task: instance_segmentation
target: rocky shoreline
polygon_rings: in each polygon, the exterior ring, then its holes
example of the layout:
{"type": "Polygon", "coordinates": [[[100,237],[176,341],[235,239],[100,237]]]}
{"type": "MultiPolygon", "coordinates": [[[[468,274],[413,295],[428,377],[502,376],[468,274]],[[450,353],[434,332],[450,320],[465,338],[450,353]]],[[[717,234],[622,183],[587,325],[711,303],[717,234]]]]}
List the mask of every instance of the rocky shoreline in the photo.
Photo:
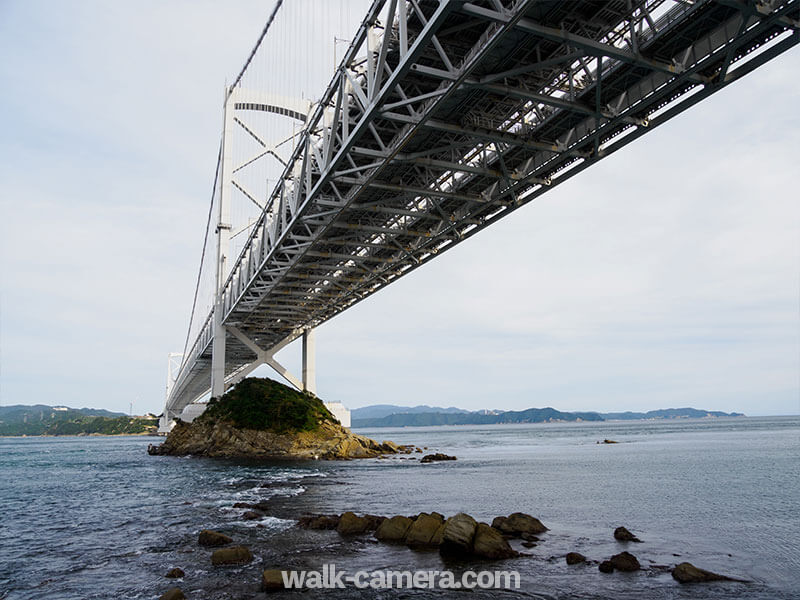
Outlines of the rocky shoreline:
{"type": "MultiPolygon", "coordinates": [[[[403,545],[415,551],[437,551],[446,561],[475,561],[496,564],[501,561],[513,568],[513,560],[532,556],[513,547],[530,548],[547,543],[548,528],[537,518],[521,512],[495,517],[490,524],[478,521],[468,514],[459,513],[448,518],[435,512],[412,515],[381,516],[348,511],[341,514],[304,514],[297,519],[296,527],[302,530],[328,532],[343,539],[370,539],[380,544],[403,545]]],[[[724,581],[742,583],[748,582],[699,568],[688,562],[671,565],[652,565],[644,568],[636,556],[626,549],[603,560],[593,560],[577,552],[551,557],[550,561],[562,561],[565,569],[596,566],[600,573],[667,572],[680,584],[694,584],[724,581]]],[[[214,568],[248,565],[256,559],[253,552],[230,536],[215,530],[202,530],[197,537],[197,545],[211,552],[208,559],[214,568]]],[[[266,592],[285,591],[284,573],[293,569],[291,565],[270,565],[261,570],[260,590],[266,592]]],[[[622,545],[642,542],[625,527],[617,527],[610,536],[622,545]]],[[[181,600],[187,597],[180,587],[171,587],[160,596],[160,600],[181,600]]],[[[163,575],[167,579],[189,580],[181,567],[172,567],[163,575]]],[[[261,513],[265,507],[258,504],[241,503],[235,507],[261,513]]]]}

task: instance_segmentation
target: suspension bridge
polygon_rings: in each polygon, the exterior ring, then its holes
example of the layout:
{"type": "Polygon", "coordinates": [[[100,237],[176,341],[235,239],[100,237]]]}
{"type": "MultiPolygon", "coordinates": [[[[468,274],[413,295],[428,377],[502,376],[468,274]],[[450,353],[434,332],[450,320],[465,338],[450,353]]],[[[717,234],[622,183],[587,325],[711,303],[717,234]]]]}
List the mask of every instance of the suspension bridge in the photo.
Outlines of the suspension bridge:
{"type": "Polygon", "coordinates": [[[353,0],[286,2],[278,1],[237,79],[225,88],[222,133],[199,275],[184,351],[170,356],[162,432],[189,406],[208,395],[216,397],[262,364],[268,364],[299,389],[315,393],[314,328],[749,73],[800,42],[800,0],[375,0],[369,4],[353,0]],[[294,375],[274,359],[279,349],[302,337],[303,373],[294,375]],[[308,13],[330,11],[316,19],[327,23],[310,28],[308,13]],[[307,38],[330,40],[322,44],[297,42],[307,38]],[[363,12],[348,22],[355,5],[363,12]]]}

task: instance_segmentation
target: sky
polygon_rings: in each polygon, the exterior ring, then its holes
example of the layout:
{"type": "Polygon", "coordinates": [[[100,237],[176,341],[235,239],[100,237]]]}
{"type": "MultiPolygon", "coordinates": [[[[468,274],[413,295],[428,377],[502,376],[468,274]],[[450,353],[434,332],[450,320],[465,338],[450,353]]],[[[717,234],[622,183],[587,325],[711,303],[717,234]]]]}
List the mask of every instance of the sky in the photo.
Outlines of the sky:
{"type": "MultiPolygon", "coordinates": [[[[319,396],[354,408],[371,404],[428,405],[505,409],[550,406],[563,410],[642,410],[686,406],[759,415],[800,413],[800,78],[800,47],[788,52],[317,329],[317,383],[319,396]]],[[[222,89],[240,70],[272,7],[272,2],[175,0],[128,3],[91,1],[0,0],[0,281],[0,404],[61,404],[158,414],[163,409],[167,353],[182,350],[192,301],[222,121],[222,89]]],[[[300,348],[295,342],[277,356],[291,371],[300,371],[300,348]]],[[[255,374],[274,376],[265,366],[255,374]]]]}

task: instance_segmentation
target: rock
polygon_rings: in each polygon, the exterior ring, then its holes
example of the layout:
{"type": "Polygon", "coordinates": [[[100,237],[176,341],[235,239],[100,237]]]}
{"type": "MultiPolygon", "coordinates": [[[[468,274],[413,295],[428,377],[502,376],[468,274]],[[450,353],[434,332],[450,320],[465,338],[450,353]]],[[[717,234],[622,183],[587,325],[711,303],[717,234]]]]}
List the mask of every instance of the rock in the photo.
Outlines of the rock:
{"type": "Polygon", "coordinates": [[[528,533],[522,533],[520,537],[524,540],[530,542],[539,542],[540,538],[532,534],[528,533]]]}
{"type": "Polygon", "coordinates": [[[298,521],[298,525],[302,528],[316,530],[327,530],[336,529],[340,519],[339,515],[307,515],[302,517],[298,521]]]}
{"type": "Polygon", "coordinates": [[[546,532],[548,528],[542,524],[540,520],[524,513],[514,513],[507,517],[496,517],[492,523],[492,527],[496,528],[502,533],[517,537],[521,537],[525,535],[534,535],[546,532]]]}
{"type": "Polygon", "coordinates": [[[609,560],[610,562],[616,570],[628,572],[635,571],[640,569],[640,564],[634,555],[627,552],[623,552],[612,556],[609,560]]]}
{"type": "Polygon", "coordinates": [[[382,522],[386,520],[387,517],[375,515],[367,514],[363,516],[368,521],[367,531],[375,531],[379,527],[382,522]]]}
{"type": "Polygon", "coordinates": [[[573,565],[582,563],[586,562],[586,557],[579,553],[575,552],[571,552],[566,555],[566,563],[569,565],[573,565]]]}
{"type": "Polygon", "coordinates": [[[425,455],[420,461],[422,463],[428,463],[440,461],[452,461],[457,460],[457,457],[439,453],[425,455]]]}
{"type": "Polygon", "coordinates": [[[375,536],[378,540],[386,542],[400,542],[404,541],[406,534],[413,522],[409,517],[397,515],[384,520],[379,526],[375,532],[375,536]]]}
{"type": "Polygon", "coordinates": [[[463,513],[459,513],[446,521],[444,527],[442,534],[442,541],[440,545],[440,551],[445,554],[468,555],[472,553],[472,543],[477,527],[477,523],[473,517],[463,513]]]}
{"type": "Polygon", "coordinates": [[[735,579],[698,568],[687,561],[676,566],[672,571],[672,577],[682,584],[689,583],[696,583],[716,581],[740,581],[735,579]]]}
{"type": "Polygon", "coordinates": [[[268,592],[281,590],[285,589],[283,578],[283,571],[279,569],[265,569],[262,574],[262,591],[266,591],[268,592]]]}
{"type": "Polygon", "coordinates": [[[628,530],[624,527],[620,526],[614,530],[614,538],[619,541],[630,542],[641,542],[641,540],[634,535],[628,530]]]}
{"type": "Polygon", "coordinates": [[[211,557],[212,565],[218,566],[223,565],[236,565],[250,563],[253,559],[253,555],[247,547],[241,546],[235,546],[228,548],[224,548],[214,551],[211,557]]]}
{"type": "Polygon", "coordinates": [[[443,540],[443,536],[445,528],[445,522],[442,522],[432,537],[430,543],[431,546],[440,546],[443,540]]]}
{"type": "Polygon", "coordinates": [[[522,541],[522,546],[529,549],[537,546],[538,545],[534,542],[530,541],[524,541],[523,543],[522,541]]]}
{"type": "Polygon", "coordinates": [[[198,542],[201,546],[212,547],[222,546],[231,543],[233,540],[229,536],[212,530],[202,530],[199,535],[198,542]]]}
{"type": "Polygon", "coordinates": [[[614,565],[608,560],[601,562],[598,567],[601,573],[612,573],[614,570],[614,565]]]}
{"type": "Polygon", "coordinates": [[[616,444],[619,442],[612,440],[608,439],[604,439],[602,443],[607,444],[616,444]]]}
{"type": "Polygon", "coordinates": [[[485,523],[478,523],[475,532],[472,544],[473,548],[473,555],[483,558],[490,559],[502,559],[515,557],[519,554],[512,549],[500,532],[485,523]]]}
{"type": "Polygon", "coordinates": [[[237,502],[233,504],[233,508],[247,508],[249,509],[254,508],[254,505],[250,503],[244,502],[237,502]]]}
{"type": "Polygon", "coordinates": [[[353,535],[365,533],[368,529],[370,524],[369,520],[364,517],[360,517],[349,511],[341,515],[336,530],[341,535],[353,535]]]}
{"type": "Polygon", "coordinates": [[[180,578],[184,577],[185,574],[183,570],[177,567],[175,567],[168,571],[165,575],[166,578],[180,578]]]}
{"type": "Polygon", "coordinates": [[[176,587],[168,590],[160,596],[159,600],[184,600],[187,598],[184,594],[181,589],[176,587]]]}
{"type": "Polygon", "coordinates": [[[262,518],[264,516],[262,513],[255,511],[249,510],[251,511],[247,511],[242,514],[242,518],[245,520],[253,520],[262,518]]]}
{"type": "Polygon", "coordinates": [[[380,445],[382,451],[387,453],[396,454],[400,452],[400,448],[397,445],[390,441],[383,441],[380,445]]]}
{"type": "Polygon", "coordinates": [[[427,513],[421,513],[413,522],[406,533],[405,540],[406,544],[412,547],[428,546],[431,545],[431,541],[438,530],[443,524],[443,520],[427,513]]]}

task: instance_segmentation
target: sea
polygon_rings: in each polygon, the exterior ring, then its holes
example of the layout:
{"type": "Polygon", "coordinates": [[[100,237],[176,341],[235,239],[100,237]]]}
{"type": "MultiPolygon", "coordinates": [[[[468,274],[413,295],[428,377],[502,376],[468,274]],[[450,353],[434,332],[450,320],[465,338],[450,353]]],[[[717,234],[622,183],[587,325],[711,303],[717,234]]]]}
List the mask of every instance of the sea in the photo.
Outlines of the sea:
{"type": "Polygon", "coordinates": [[[325,564],[348,573],[388,570],[515,571],[520,575],[520,588],[483,590],[365,589],[353,588],[281,592],[279,596],[305,598],[443,598],[626,599],[800,599],[800,417],[740,418],[647,421],[563,423],[356,430],[363,434],[458,456],[456,461],[421,464],[417,453],[386,459],[268,463],[187,457],[148,456],[146,447],[158,439],[143,437],[1,438],[0,448],[0,600],[69,599],[156,599],[170,587],[180,587],[188,599],[235,599],[266,598],[259,586],[263,569],[322,570],[325,564]],[[421,551],[376,542],[370,535],[342,538],[334,531],[307,531],[296,526],[297,517],[306,513],[340,513],[346,511],[392,516],[435,511],[449,516],[462,511],[490,524],[493,517],[522,511],[538,518],[550,529],[536,545],[517,558],[500,561],[444,561],[436,551],[421,551]],[[197,544],[197,535],[204,528],[224,532],[251,549],[255,559],[243,567],[212,567],[209,550],[197,544]],[[670,567],[683,561],[745,581],[682,585],[671,578],[670,567]],[[633,573],[600,573],[596,563],[624,550],[634,553],[644,569],[633,573]],[[240,502],[266,502],[264,517],[246,521],[240,502]],[[612,534],[617,526],[627,526],[643,543],[617,543],[612,534]],[[568,566],[563,556],[572,551],[583,553],[592,563],[568,566]],[[181,579],[168,579],[163,575],[174,566],[186,572],[181,579]]]}

